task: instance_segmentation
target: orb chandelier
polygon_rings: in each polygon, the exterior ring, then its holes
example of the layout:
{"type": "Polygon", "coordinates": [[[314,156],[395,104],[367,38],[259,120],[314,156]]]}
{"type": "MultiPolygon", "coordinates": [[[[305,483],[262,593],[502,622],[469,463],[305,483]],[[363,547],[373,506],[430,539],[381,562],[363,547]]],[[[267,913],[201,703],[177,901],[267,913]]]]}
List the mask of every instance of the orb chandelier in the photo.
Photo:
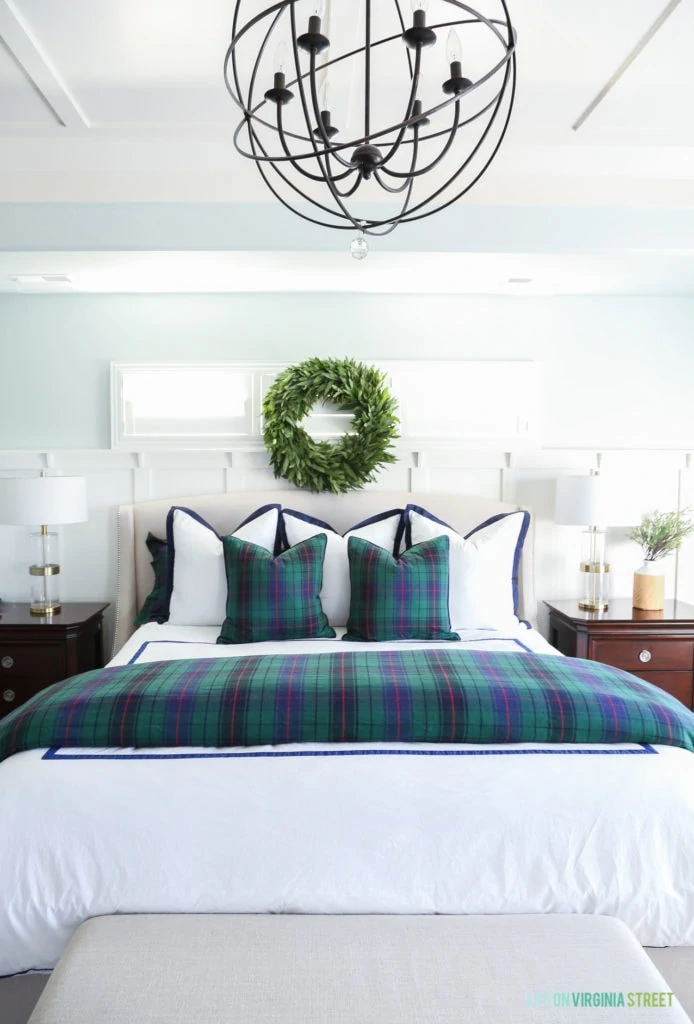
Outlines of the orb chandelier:
{"type": "Polygon", "coordinates": [[[400,224],[415,222],[445,209],[468,192],[489,168],[506,134],[514,102],[516,83],[515,34],[505,0],[476,0],[486,4],[485,14],[458,0],[412,0],[407,24],[401,0],[360,0],[333,0],[327,12],[321,0],[236,0],[231,39],[224,61],[225,84],[242,115],[233,137],[238,152],[255,162],[266,185],[282,204],[304,219],[323,226],[359,233],[352,246],[355,257],[367,254],[366,235],[388,234],[400,224]],[[342,42],[332,37],[341,15],[342,42]]]}

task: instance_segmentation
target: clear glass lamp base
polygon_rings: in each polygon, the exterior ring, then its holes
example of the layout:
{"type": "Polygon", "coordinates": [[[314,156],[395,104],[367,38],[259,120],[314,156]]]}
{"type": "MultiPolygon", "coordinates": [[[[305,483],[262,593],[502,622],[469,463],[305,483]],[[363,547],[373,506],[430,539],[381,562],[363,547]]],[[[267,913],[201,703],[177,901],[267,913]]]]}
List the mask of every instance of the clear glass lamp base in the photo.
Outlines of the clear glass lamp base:
{"type": "Polygon", "coordinates": [[[610,565],[606,561],[606,538],[605,531],[595,528],[591,528],[583,535],[583,557],[580,567],[580,591],[579,608],[587,611],[598,612],[608,609],[609,597],[610,565]]]}
{"type": "Polygon", "coordinates": [[[46,617],[59,613],[61,609],[61,604],[59,594],[59,578],[60,568],[58,556],[58,536],[54,533],[43,532],[39,534],[33,534],[32,538],[36,559],[35,563],[28,568],[31,579],[31,590],[30,611],[31,615],[46,617]]]}

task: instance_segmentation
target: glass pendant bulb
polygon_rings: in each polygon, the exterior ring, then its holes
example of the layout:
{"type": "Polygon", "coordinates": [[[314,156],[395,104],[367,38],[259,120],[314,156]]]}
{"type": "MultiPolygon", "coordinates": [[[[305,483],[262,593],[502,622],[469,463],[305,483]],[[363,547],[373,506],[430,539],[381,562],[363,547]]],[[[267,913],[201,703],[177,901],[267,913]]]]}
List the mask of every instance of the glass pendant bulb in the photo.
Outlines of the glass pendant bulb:
{"type": "Polygon", "coordinates": [[[350,253],[354,259],[361,260],[367,256],[369,251],[368,244],[363,231],[359,230],[356,239],[353,239],[350,245],[350,253]]]}
{"type": "Polygon", "coordinates": [[[414,12],[421,10],[426,12],[429,7],[430,0],[411,0],[411,5],[413,13],[414,12]]]}
{"type": "Polygon", "coordinates": [[[447,57],[449,64],[462,61],[462,47],[459,35],[454,29],[451,29],[447,38],[447,57]]]}
{"type": "Polygon", "coordinates": [[[286,74],[289,64],[289,48],[286,42],[280,42],[275,50],[274,59],[274,69],[276,73],[286,74]]]}

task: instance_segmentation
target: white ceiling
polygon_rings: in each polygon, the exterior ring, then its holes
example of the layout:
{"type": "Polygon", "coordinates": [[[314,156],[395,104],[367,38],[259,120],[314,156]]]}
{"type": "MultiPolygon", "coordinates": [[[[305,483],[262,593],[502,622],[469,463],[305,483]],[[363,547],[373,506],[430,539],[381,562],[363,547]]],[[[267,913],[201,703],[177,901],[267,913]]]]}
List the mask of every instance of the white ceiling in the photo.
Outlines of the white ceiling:
{"type": "Polygon", "coordinates": [[[101,253],[0,253],[0,293],[43,293],[54,294],[168,292],[338,292],[508,295],[527,298],[556,295],[694,295],[694,262],[688,253],[655,254],[634,252],[620,255],[590,254],[554,254],[394,253],[372,252],[365,261],[357,262],[345,252],[311,252],[101,253]]]}
{"type": "MultiPolygon", "coordinates": [[[[0,0],[0,145],[0,202],[267,201],[268,195],[254,168],[236,154],[230,140],[237,113],[223,86],[221,64],[230,34],[233,0],[0,0]]],[[[663,10],[666,0],[508,0],[518,33],[519,93],[511,131],[494,166],[474,190],[474,203],[618,206],[694,206],[694,65],[690,53],[694,30],[694,2],[684,0],[582,128],[572,132],[572,124],[663,10]]],[[[401,57],[398,53],[381,57],[373,78],[382,95],[400,97],[401,57]]],[[[335,40],[354,29],[356,0],[330,0],[331,34],[335,40]]],[[[435,64],[426,73],[433,84],[441,77],[435,64]]],[[[299,8],[310,14],[311,0],[299,0],[299,8]]],[[[262,0],[247,0],[250,11],[260,8],[262,0]]],[[[477,54],[465,55],[473,67],[477,54]]],[[[492,0],[477,0],[483,10],[492,0]]]]}

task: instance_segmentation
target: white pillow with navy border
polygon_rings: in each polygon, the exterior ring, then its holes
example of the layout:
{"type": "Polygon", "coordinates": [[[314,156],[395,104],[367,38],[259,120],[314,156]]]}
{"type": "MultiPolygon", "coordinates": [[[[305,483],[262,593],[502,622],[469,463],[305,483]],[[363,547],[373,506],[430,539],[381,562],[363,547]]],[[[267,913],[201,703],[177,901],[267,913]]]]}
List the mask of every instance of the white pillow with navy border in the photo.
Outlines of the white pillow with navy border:
{"type": "Polygon", "coordinates": [[[338,534],[329,524],[292,509],[283,509],[281,517],[281,542],[284,549],[291,547],[320,533],[324,533],[327,539],[320,596],[323,609],[331,626],[345,627],[349,616],[351,588],[347,549],[349,536],[355,536],[377,545],[395,555],[399,547],[403,529],[403,509],[394,509],[375,515],[351,528],[343,535],[338,534]]]}
{"type": "MultiPolygon", "coordinates": [[[[203,626],[210,625],[221,626],[226,616],[227,584],[222,540],[214,528],[190,508],[172,507],[167,515],[167,541],[169,548],[169,624],[203,626]]],[[[280,504],[270,504],[257,509],[233,532],[233,536],[258,545],[275,554],[278,536],[280,504]]]]}
{"type": "Polygon", "coordinates": [[[520,620],[518,616],[519,602],[518,578],[522,548],[530,524],[530,515],[526,510],[497,515],[480,524],[464,537],[425,509],[415,505],[407,505],[404,516],[406,548],[443,534],[449,537],[449,610],[452,630],[481,629],[517,631],[520,620]]]}

